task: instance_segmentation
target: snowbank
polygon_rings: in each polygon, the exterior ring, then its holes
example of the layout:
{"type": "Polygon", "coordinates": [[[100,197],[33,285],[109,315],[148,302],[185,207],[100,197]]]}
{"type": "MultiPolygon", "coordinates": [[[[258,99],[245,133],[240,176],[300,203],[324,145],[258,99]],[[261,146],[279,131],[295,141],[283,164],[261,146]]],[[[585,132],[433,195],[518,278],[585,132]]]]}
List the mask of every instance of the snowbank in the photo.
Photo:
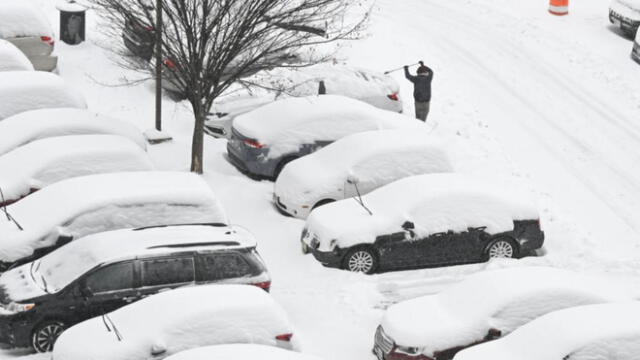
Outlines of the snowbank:
{"type": "Polygon", "coordinates": [[[609,8],[622,16],[636,21],[640,21],[640,0],[612,0],[609,8]]]}
{"type": "Polygon", "coordinates": [[[640,324],[637,320],[640,316],[640,303],[636,302],[618,304],[602,304],[576,307],[548,314],[522,327],[503,339],[480,345],[462,351],[455,356],[454,360],[482,360],[486,359],[499,360],[545,360],[566,359],[569,355],[571,360],[586,360],[607,359],[630,360],[637,358],[640,347],[640,324]]]}
{"type": "Polygon", "coordinates": [[[266,292],[254,286],[243,285],[204,285],[177,289],[160,293],[119,309],[108,315],[117,328],[123,339],[119,342],[114,332],[108,332],[101,317],[94,318],[74,326],[63,333],[56,343],[53,354],[54,359],[75,360],[143,360],[151,358],[152,351],[165,351],[159,358],[190,349],[209,345],[239,343],[251,343],[275,346],[277,335],[294,333],[285,313],[266,292]],[[90,346],[78,346],[78,344],[90,344],[90,346]]]}
{"type": "Polygon", "coordinates": [[[582,305],[631,300],[631,295],[622,287],[612,286],[607,278],[593,277],[564,270],[545,267],[524,267],[487,271],[473,275],[438,294],[421,297],[393,305],[387,311],[382,321],[382,328],[400,346],[420,347],[424,355],[433,356],[434,352],[471,344],[484,338],[490,329],[500,330],[503,335],[508,334],[524,324],[547,313],[561,309],[582,305]]]}
{"type": "Polygon", "coordinates": [[[363,201],[374,214],[370,215],[355,199],[346,199],[315,209],[308,218],[307,226],[310,235],[316,235],[320,243],[319,251],[330,251],[332,240],[337,240],[336,244],[342,248],[346,248],[359,244],[373,243],[377,236],[402,231],[401,225],[407,221],[414,222],[416,235],[422,238],[438,232],[455,231],[466,231],[468,227],[477,227],[486,226],[486,232],[493,234],[513,230],[513,220],[532,220],[540,218],[534,202],[527,194],[510,186],[500,179],[478,177],[467,174],[427,174],[402,179],[378,189],[364,196],[363,201]]]}
{"type": "Polygon", "coordinates": [[[26,56],[19,49],[9,42],[5,40],[0,39],[0,72],[11,71],[33,71],[34,69],[32,64],[26,56]]]}
{"type": "Polygon", "coordinates": [[[317,357],[296,352],[280,349],[276,347],[251,344],[233,344],[229,345],[220,345],[203,347],[184,351],[166,358],[166,360],[209,360],[213,359],[228,360],[254,360],[258,359],[263,360],[320,360],[317,357]]]}
{"type": "Polygon", "coordinates": [[[0,28],[0,38],[8,38],[34,36],[53,36],[52,29],[45,15],[35,6],[28,1],[23,0],[17,1],[0,1],[0,28]]]}
{"type": "Polygon", "coordinates": [[[82,109],[68,108],[49,108],[37,110],[27,111],[8,117],[0,122],[0,156],[18,147],[33,141],[43,138],[70,135],[101,134],[110,134],[123,136],[138,144],[141,148],[146,149],[146,141],[138,129],[130,123],[82,109]]]}
{"type": "Polygon", "coordinates": [[[7,220],[4,216],[0,218],[0,233],[3,241],[0,245],[0,261],[14,261],[32,254],[35,249],[54,245],[60,234],[68,234],[76,238],[94,233],[116,229],[168,224],[200,223],[207,222],[227,223],[226,216],[220,204],[208,185],[198,176],[190,173],[168,172],[131,172],[94,175],[74,178],[55,183],[7,207],[8,212],[21,224],[25,231],[20,231],[15,224],[7,220]]]}
{"type": "Polygon", "coordinates": [[[0,105],[0,121],[10,116],[26,111],[47,108],[60,108],[64,107],[81,108],[86,108],[86,104],[82,95],[67,85],[67,83],[58,75],[46,72],[36,71],[10,71],[6,72],[0,72],[0,97],[3,101],[0,105]]]}

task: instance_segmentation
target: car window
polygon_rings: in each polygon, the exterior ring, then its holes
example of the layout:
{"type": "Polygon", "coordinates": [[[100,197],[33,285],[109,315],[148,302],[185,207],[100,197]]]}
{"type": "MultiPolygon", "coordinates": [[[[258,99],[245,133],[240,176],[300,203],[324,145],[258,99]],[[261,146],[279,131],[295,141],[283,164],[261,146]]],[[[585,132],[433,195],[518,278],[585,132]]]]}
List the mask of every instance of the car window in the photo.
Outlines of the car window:
{"type": "Polygon", "coordinates": [[[148,260],[142,260],[142,286],[153,286],[185,283],[194,281],[194,260],[190,257],[182,257],[178,258],[168,258],[148,260]]]}
{"type": "Polygon", "coordinates": [[[106,266],[95,271],[86,278],[86,285],[94,294],[120,290],[124,290],[134,288],[134,266],[133,262],[124,262],[106,266]]]}
{"type": "Polygon", "coordinates": [[[202,280],[207,281],[214,281],[253,275],[253,270],[249,263],[240,254],[234,253],[222,253],[218,254],[214,254],[202,255],[200,258],[202,263],[201,268],[202,273],[201,276],[202,280]]]}

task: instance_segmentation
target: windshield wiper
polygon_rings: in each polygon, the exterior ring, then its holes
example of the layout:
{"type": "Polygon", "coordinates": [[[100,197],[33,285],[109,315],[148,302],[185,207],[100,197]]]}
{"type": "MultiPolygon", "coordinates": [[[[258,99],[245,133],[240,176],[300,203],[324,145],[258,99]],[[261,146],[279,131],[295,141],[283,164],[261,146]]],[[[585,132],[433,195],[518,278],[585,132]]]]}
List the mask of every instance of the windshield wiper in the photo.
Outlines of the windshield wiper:
{"type": "Polygon", "coordinates": [[[44,288],[43,286],[43,290],[47,293],[50,294],[52,293],[48,290],[48,286],[45,278],[42,274],[40,275],[44,288]]]}
{"type": "Polygon", "coordinates": [[[114,322],[112,320],[107,314],[103,312],[102,316],[102,320],[108,332],[112,332],[112,327],[114,333],[119,341],[122,341],[122,337],[114,322]],[[111,327],[108,325],[111,324],[111,327]],[[108,320],[109,324],[107,322],[108,320]]]}
{"type": "Polygon", "coordinates": [[[353,181],[354,182],[348,182],[350,183],[355,187],[357,194],[357,198],[354,197],[353,199],[361,205],[369,214],[369,215],[373,216],[373,214],[371,210],[365,205],[362,199],[361,194],[358,187],[357,182],[353,181]]]}
{"type": "Polygon", "coordinates": [[[25,230],[22,227],[12,215],[8,212],[6,204],[6,202],[1,186],[0,188],[0,198],[2,202],[3,206],[3,212],[4,212],[6,216],[8,221],[12,221],[18,228],[21,231],[25,230]]]}

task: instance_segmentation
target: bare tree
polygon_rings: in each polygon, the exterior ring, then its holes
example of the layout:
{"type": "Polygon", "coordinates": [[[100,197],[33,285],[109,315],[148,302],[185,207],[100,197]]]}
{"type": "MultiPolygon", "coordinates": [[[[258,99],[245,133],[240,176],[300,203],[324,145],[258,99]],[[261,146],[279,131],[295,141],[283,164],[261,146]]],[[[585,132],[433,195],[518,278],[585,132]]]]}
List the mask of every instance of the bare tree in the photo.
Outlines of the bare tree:
{"type": "MultiPolygon", "coordinates": [[[[330,52],[316,50],[336,41],[358,38],[369,14],[368,5],[352,0],[159,0],[162,6],[163,24],[161,35],[164,78],[188,100],[194,113],[195,123],[192,145],[191,171],[199,173],[203,172],[203,161],[204,123],[215,99],[238,80],[263,70],[286,66],[305,66],[328,60],[334,55],[330,52]]],[[[156,7],[151,0],[93,0],[102,10],[111,30],[122,31],[127,21],[136,21],[138,25],[155,31],[156,7]]],[[[133,57],[127,57],[125,66],[138,70],[149,71],[149,64],[133,57]]]]}

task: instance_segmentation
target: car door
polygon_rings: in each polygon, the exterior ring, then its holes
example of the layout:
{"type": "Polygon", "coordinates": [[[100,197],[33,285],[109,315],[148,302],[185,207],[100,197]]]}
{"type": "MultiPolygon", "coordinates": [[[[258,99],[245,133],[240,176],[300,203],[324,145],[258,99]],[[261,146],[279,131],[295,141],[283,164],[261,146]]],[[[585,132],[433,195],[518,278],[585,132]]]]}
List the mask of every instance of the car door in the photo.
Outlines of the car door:
{"type": "Polygon", "coordinates": [[[415,267],[421,265],[423,261],[422,256],[418,251],[421,241],[420,239],[413,236],[411,232],[407,231],[402,231],[379,237],[376,242],[376,247],[380,254],[380,264],[382,267],[397,268],[406,268],[415,267]]]}
{"type": "Polygon", "coordinates": [[[134,261],[124,261],[103,266],[93,271],[83,279],[79,291],[82,297],[86,297],[88,304],[88,313],[92,316],[97,316],[105,314],[136,301],[138,297],[137,281],[135,272],[134,261]]]}
{"type": "Polygon", "coordinates": [[[141,279],[141,286],[138,293],[140,297],[146,297],[157,293],[163,291],[186,285],[195,283],[195,263],[193,254],[183,254],[183,255],[159,257],[155,258],[140,259],[139,264],[141,279]]]}
{"type": "Polygon", "coordinates": [[[448,263],[449,259],[449,248],[455,236],[454,232],[448,231],[443,232],[439,232],[431,234],[418,240],[416,244],[416,253],[419,254],[418,264],[422,266],[435,265],[448,263]]]}
{"type": "Polygon", "coordinates": [[[241,254],[234,252],[219,252],[217,253],[201,254],[197,256],[198,267],[197,278],[197,282],[219,282],[227,280],[246,278],[253,276],[257,273],[250,264],[245,259],[241,254]]]}

